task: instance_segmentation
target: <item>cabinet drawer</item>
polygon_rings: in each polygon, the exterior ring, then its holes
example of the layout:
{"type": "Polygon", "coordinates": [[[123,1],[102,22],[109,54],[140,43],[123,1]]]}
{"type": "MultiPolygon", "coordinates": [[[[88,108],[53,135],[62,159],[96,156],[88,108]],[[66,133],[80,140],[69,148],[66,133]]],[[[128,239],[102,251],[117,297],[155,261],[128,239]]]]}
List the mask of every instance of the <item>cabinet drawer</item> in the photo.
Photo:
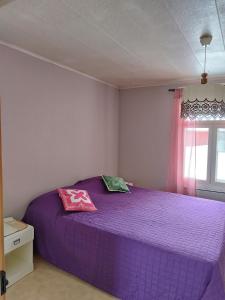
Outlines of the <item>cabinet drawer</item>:
{"type": "Polygon", "coordinates": [[[34,232],[32,227],[30,226],[27,227],[27,228],[21,231],[19,231],[13,234],[6,237],[5,236],[4,243],[4,253],[6,254],[16,249],[33,240],[34,236],[34,232]]]}

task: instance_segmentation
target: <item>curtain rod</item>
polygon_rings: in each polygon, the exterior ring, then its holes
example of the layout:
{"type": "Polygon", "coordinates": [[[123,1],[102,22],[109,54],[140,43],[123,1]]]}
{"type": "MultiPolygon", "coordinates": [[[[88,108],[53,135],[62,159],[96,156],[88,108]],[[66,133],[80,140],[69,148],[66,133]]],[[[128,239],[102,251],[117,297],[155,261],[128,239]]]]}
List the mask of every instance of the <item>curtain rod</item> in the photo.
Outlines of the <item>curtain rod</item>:
{"type": "MultiPolygon", "coordinates": [[[[172,88],[168,89],[168,92],[175,92],[177,90],[175,88],[172,88]]],[[[224,85],[225,87],[225,85],[221,83],[221,85],[224,85]]],[[[182,87],[181,86],[181,88],[182,88],[182,87]]]]}

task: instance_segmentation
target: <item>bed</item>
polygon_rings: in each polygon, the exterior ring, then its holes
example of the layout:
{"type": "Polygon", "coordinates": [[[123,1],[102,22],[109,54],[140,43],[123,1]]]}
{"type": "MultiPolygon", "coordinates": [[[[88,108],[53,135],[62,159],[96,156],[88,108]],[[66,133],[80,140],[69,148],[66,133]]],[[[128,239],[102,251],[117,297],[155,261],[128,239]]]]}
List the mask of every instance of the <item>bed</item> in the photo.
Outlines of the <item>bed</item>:
{"type": "Polygon", "coordinates": [[[225,203],[135,187],[130,187],[130,193],[111,193],[107,191],[100,177],[82,180],[69,188],[87,189],[98,210],[94,212],[65,212],[56,190],[47,193],[33,200],[28,207],[23,220],[35,227],[35,249],[45,260],[103,290],[121,299],[138,300],[225,300],[225,203]]]}

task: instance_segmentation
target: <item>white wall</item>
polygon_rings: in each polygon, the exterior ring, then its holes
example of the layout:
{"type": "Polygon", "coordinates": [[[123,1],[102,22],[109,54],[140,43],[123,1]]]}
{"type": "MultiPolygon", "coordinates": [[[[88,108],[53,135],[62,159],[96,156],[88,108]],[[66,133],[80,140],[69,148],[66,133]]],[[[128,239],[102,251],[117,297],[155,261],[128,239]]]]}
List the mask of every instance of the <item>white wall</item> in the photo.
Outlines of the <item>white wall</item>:
{"type": "Polygon", "coordinates": [[[157,189],[164,189],[166,184],[166,179],[168,164],[169,152],[170,129],[173,93],[168,92],[168,87],[150,87],[148,88],[139,88],[120,91],[120,137],[119,174],[129,180],[134,181],[135,184],[145,187],[149,187],[157,189]]]}
{"type": "Polygon", "coordinates": [[[119,94],[118,90],[73,72],[68,71],[6,47],[0,45],[0,95],[2,99],[2,130],[3,140],[4,196],[5,216],[22,217],[28,203],[35,197],[40,194],[60,186],[71,184],[82,178],[99,175],[103,173],[112,174],[117,174],[118,160],[118,117],[119,94]]]}
{"type": "MultiPolygon", "coordinates": [[[[170,139],[170,134],[172,111],[172,102],[174,94],[168,91],[168,86],[162,87],[153,87],[124,90],[120,90],[120,137],[119,174],[128,180],[132,181],[136,184],[144,187],[164,190],[166,186],[169,159],[170,139]]],[[[225,194],[221,193],[199,190],[197,190],[197,195],[200,197],[225,201],[225,194]]]]}

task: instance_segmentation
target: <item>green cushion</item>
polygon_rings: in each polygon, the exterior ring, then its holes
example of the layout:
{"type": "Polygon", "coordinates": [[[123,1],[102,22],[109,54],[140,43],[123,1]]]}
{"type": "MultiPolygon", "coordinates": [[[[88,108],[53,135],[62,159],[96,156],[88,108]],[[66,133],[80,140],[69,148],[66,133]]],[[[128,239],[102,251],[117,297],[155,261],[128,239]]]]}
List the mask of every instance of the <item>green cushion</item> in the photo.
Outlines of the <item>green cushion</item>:
{"type": "Polygon", "coordinates": [[[108,176],[102,175],[102,178],[108,190],[108,191],[115,192],[129,192],[129,189],[126,184],[123,178],[112,176],[108,176]]]}

